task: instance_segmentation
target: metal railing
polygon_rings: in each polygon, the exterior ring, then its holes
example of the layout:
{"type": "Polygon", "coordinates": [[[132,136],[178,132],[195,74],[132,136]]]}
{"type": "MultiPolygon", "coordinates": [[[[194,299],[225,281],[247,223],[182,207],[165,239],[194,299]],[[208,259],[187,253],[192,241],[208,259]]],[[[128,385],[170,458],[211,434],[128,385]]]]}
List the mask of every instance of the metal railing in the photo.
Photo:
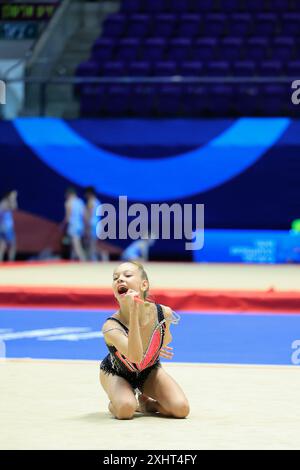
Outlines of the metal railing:
{"type": "MultiPolygon", "coordinates": [[[[194,84],[205,85],[209,84],[222,85],[231,85],[236,86],[245,84],[246,85],[273,84],[286,85],[287,90],[291,90],[292,95],[292,83],[300,78],[298,77],[289,77],[285,76],[269,77],[213,77],[209,76],[193,77],[175,75],[166,77],[162,76],[134,77],[129,76],[115,77],[70,77],[66,76],[56,77],[39,77],[9,78],[3,79],[8,90],[9,86],[18,83],[24,85],[25,90],[27,85],[36,88],[37,101],[38,105],[34,115],[45,116],[48,106],[51,102],[47,96],[49,86],[56,87],[58,91],[61,86],[72,88],[76,85],[127,84],[183,84],[194,84]]],[[[26,110],[26,92],[25,93],[25,112],[26,110]]]]}

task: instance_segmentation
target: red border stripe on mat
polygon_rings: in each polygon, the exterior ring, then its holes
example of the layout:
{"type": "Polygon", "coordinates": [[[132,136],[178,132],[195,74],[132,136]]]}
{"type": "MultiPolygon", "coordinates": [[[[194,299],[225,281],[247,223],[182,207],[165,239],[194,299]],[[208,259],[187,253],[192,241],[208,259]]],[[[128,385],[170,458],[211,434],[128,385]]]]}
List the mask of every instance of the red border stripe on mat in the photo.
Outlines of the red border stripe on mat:
{"type": "MultiPolygon", "coordinates": [[[[164,305],[168,305],[175,310],[187,311],[242,312],[300,313],[300,292],[266,291],[238,291],[224,290],[220,291],[208,290],[161,289],[151,291],[151,299],[164,305]]],[[[115,309],[117,305],[110,288],[91,288],[34,286],[0,286],[0,306],[21,307],[28,307],[87,308],[115,309]]]]}

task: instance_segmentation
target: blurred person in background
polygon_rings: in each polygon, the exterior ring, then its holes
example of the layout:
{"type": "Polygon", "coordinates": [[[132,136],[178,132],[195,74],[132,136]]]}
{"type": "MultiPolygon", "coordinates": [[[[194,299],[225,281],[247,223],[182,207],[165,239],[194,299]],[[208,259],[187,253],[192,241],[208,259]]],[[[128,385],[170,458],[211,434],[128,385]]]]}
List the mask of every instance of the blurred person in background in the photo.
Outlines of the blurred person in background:
{"type": "Polygon", "coordinates": [[[125,261],[138,261],[143,262],[149,260],[149,252],[150,248],[155,242],[155,236],[150,234],[147,235],[133,242],[124,250],[122,254],[121,259],[125,261]]]}
{"type": "Polygon", "coordinates": [[[3,261],[6,254],[9,261],[14,261],[16,256],[16,239],[15,232],[13,215],[13,211],[17,209],[17,198],[18,194],[16,190],[11,190],[6,192],[5,192],[0,201],[0,261],[3,261]]]}
{"type": "Polygon", "coordinates": [[[292,238],[292,244],[291,242],[292,248],[292,252],[290,255],[290,259],[289,257],[288,262],[300,263],[300,219],[294,219],[291,224],[290,235],[292,238]]]}
{"type": "Polygon", "coordinates": [[[86,261],[86,256],[82,244],[82,238],[84,234],[84,230],[85,226],[84,222],[85,210],[85,206],[83,200],[77,196],[76,190],[71,187],[66,190],[65,195],[65,214],[64,225],[66,229],[66,235],[70,238],[71,248],[71,259],[77,259],[80,261],[86,261]]]}
{"type": "Polygon", "coordinates": [[[98,239],[96,230],[99,219],[97,215],[97,208],[102,204],[97,197],[95,189],[91,186],[85,189],[86,206],[85,211],[86,236],[87,250],[87,256],[90,261],[98,261],[97,243],[98,239]]]}

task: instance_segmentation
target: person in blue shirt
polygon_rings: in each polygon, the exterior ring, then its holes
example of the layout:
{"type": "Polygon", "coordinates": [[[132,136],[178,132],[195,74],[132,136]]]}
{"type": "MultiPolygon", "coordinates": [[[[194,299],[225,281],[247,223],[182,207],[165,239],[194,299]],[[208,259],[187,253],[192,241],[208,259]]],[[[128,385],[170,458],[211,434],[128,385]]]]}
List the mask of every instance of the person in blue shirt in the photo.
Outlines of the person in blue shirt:
{"type": "Polygon", "coordinates": [[[84,221],[85,206],[83,200],[77,196],[76,190],[73,188],[68,188],[65,194],[66,199],[65,204],[65,215],[66,233],[70,238],[72,251],[71,256],[72,259],[77,259],[80,261],[86,261],[86,256],[82,244],[82,238],[84,234],[84,230],[85,226],[84,221]]]}
{"type": "Polygon", "coordinates": [[[10,190],[4,194],[0,201],[0,261],[3,261],[6,253],[9,261],[14,261],[16,256],[16,242],[15,229],[14,224],[13,211],[17,209],[17,195],[18,195],[16,190],[10,190]]]}
{"type": "Polygon", "coordinates": [[[97,239],[98,241],[97,232],[97,225],[99,221],[99,217],[97,215],[97,208],[102,204],[97,197],[96,192],[94,188],[90,186],[85,189],[86,206],[85,211],[86,236],[87,252],[89,261],[98,261],[97,239]]]}

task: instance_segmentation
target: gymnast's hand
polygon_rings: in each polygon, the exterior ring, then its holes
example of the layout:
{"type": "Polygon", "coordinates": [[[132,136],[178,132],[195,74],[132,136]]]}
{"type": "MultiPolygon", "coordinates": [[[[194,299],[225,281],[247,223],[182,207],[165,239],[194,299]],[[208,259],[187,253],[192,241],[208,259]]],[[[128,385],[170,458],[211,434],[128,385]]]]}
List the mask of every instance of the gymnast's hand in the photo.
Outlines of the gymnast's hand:
{"type": "Polygon", "coordinates": [[[128,290],[126,293],[122,294],[122,297],[128,306],[128,307],[132,307],[136,305],[135,301],[137,297],[138,299],[139,297],[139,293],[136,291],[132,289],[128,289],[128,290]]]}
{"type": "Polygon", "coordinates": [[[173,358],[174,354],[172,351],[173,349],[172,347],[164,346],[166,347],[162,347],[160,352],[160,356],[166,359],[172,360],[171,359],[173,358]]]}

